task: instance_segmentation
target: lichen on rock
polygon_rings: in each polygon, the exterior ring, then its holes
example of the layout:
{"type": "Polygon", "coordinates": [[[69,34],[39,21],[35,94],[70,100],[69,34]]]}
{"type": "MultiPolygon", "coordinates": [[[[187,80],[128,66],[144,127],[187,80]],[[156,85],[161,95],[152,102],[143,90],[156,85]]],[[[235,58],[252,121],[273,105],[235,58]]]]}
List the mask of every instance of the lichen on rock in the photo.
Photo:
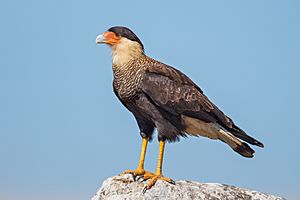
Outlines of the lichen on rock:
{"type": "Polygon", "coordinates": [[[142,190],[144,186],[147,181],[144,182],[140,179],[134,182],[130,174],[122,175],[111,177],[104,181],[101,187],[96,194],[91,200],[124,200],[122,199],[131,200],[129,199],[138,200],[161,200],[159,199],[182,200],[188,199],[197,200],[268,200],[284,200],[284,198],[275,196],[268,194],[255,191],[227,185],[215,183],[199,183],[199,182],[183,180],[177,181],[175,185],[170,184],[166,182],[159,180],[151,189],[147,191],[143,195],[142,190]]]}

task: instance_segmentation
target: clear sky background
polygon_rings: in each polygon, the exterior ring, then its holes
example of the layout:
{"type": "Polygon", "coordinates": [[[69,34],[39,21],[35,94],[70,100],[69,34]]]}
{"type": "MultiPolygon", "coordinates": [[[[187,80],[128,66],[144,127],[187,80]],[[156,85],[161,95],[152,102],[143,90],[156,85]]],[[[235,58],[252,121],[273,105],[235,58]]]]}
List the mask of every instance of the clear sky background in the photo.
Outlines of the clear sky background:
{"type": "MultiPolygon", "coordinates": [[[[222,1],[124,1],[83,1],[59,0],[45,1],[29,0],[23,1],[1,1],[0,6],[0,194],[0,200],[54,200],[76,200],[89,199],[97,190],[104,179],[137,166],[141,142],[137,126],[133,117],[118,101],[112,91],[112,75],[110,51],[108,47],[95,45],[95,37],[113,25],[122,25],[130,27],[144,43],[146,52],[149,56],[176,67],[189,76],[204,90],[205,94],[240,126],[251,135],[265,143],[265,149],[255,148],[256,152],[254,159],[247,159],[240,156],[223,143],[202,138],[189,138],[166,146],[164,165],[164,175],[175,180],[186,179],[204,182],[215,182],[238,186],[283,196],[292,199],[300,199],[299,101],[300,50],[300,1],[282,1],[266,0],[240,1],[236,0],[222,1]]],[[[155,170],[158,151],[157,139],[149,145],[145,165],[151,172],[155,170]]]]}

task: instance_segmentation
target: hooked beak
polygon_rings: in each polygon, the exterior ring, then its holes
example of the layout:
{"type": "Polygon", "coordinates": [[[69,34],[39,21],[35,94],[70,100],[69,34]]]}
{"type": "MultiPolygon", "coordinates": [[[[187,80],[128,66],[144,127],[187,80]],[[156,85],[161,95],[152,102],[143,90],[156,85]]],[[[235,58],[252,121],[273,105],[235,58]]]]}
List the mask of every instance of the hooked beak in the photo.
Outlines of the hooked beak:
{"type": "Polygon", "coordinates": [[[101,34],[96,37],[96,42],[97,44],[106,43],[106,39],[103,34],[101,34]]]}
{"type": "Polygon", "coordinates": [[[105,32],[101,34],[102,35],[97,36],[96,41],[97,44],[102,44],[102,43],[110,45],[114,45],[118,43],[121,38],[122,37],[117,36],[115,33],[108,31],[105,32]]]}

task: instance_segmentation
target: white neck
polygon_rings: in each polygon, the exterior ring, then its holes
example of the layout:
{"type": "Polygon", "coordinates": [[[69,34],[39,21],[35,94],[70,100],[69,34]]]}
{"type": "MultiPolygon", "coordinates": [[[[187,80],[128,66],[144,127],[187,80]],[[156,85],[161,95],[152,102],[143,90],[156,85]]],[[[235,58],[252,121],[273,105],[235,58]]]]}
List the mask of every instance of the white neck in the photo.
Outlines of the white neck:
{"type": "Polygon", "coordinates": [[[143,50],[141,46],[138,42],[132,41],[126,38],[121,38],[119,42],[116,45],[112,46],[112,61],[113,67],[118,68],[126,67],[127,62],[128,63],[132,60],[142,55],[143,54],[143,50]]]}

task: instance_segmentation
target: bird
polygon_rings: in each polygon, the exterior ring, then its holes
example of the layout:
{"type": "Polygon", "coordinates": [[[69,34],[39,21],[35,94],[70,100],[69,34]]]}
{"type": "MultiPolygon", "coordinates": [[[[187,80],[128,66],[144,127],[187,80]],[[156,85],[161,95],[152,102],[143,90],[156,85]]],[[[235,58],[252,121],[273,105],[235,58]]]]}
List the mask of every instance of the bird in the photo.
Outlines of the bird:
{"type": "Polygon", "coordinates": [[[128,28],[123,26],[113,26],[96,37],[96,44],[105,44],[110,47],[112,55],[113,87],[113,91],[122,104],[133,114],[137,123],[142,141],[142,147],[139,162],[137,168],[133,170],[126,170],[123,174],[132,174],[134,178],[138,176],[145,180],[149,180],[147,184],[143,187],[143,192],[149,190],[158,180],[162,180],[172,184],[176,183],[170,178],[164,177],[162,173],[162,167],[164,151],[166,142],[174,142],[179,141],[180,137],[195,136],[201,136],[216,140],[220,140],[228,145],[236,152],[244,157],[251,158],[255,152],[247,143],[263,148],[263,144],[246,133],[234,123],[232,119],[226,115],[205,95],[201,88],[182,72],[175,68],[154,59],[145,54],[144,45],[134,32],[128,28]],[[159,152],[156,170],[154,173],[144,170],[144,163],[148,141],[152,141],[155,129],[159,143],[159,152]]]}

